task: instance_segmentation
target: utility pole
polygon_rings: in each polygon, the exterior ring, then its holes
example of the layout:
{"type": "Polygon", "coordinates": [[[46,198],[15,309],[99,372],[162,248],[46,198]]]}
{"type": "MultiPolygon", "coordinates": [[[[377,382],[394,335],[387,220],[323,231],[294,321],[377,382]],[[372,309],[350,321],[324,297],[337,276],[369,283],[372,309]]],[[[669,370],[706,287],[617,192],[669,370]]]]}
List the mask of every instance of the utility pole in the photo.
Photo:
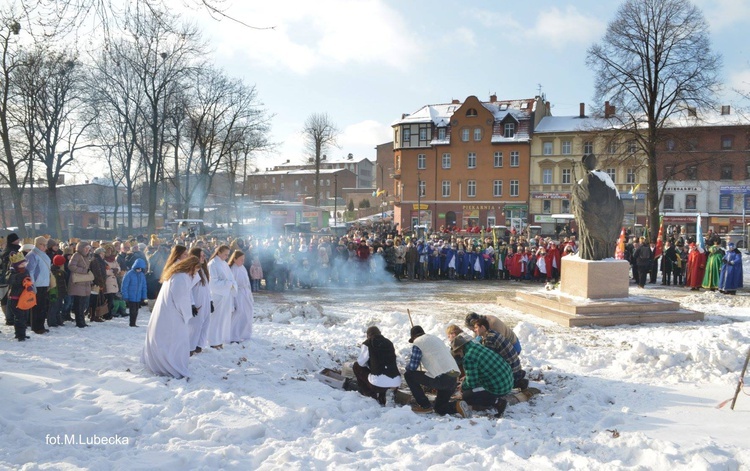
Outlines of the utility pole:
{"type": "Polygon", "coordinates": [[[337,175],[338,174],[334,173],[334,184],[335,188],[334,193],[334,226],[336,229],[337,225],[337,192],[337,175]]]}
{"type": "Polygon", "coordinates": [[[417,186],[418,206],[417,210],[418,214],[418,219],[417,226],[421,226],[421,175],[419,171],[417,173],[417,186]]]}

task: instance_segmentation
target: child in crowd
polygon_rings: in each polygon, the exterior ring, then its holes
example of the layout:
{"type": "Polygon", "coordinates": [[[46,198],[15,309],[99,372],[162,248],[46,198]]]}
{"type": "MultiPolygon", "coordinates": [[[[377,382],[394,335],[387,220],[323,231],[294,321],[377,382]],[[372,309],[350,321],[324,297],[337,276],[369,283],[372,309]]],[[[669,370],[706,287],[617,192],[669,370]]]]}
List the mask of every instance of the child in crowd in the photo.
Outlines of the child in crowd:
{"type": "Polygon", "coordinates": [[[26,260],[23,253],[19,252],[14,254],[10,257],[11,271],[8,281],[9,285],[8,300],[7,308],[10,315],[14,320],[15,333],[15,337],[19,342],[31,338],[25,335],[29,317],[30,310],[20,310],[18,307],[19,298],[24,290],[29,289],[34,289],[29,286],[30,282],[30,278],[26,272],[26,260]]]}
{"type": "Polygon", "coordinates": [[[61,255],[55,255],[52,261],[51,274],[55,279],[55,286],[48,291],[50,302],[48,314],[48,325],[51,327],[58,327],[63,325],[63,319],[62,315],[63,301],[68,294],[67,285],[67,275],[64,270],[65,258],[61,255]]]}
{"type": "Polygon", "coordinates": [[[253,292],[258,292],[260,289],[260,282],[263,277],[263,270],[258,257],[253,257],[251,266],[249,271],[251,280],[251,287],[253,292]]]}
{"type": "Polygon", "coordinates": [[[131,269],[125,274],[122,284],[122,292],[123,298],[127,304],[129,309],[130,323],[130,327],[137,327],[136,322],[140,305],[147,300],[147,282],[145,273],[146,263],[143,259],[137,258],[131,269]]]}

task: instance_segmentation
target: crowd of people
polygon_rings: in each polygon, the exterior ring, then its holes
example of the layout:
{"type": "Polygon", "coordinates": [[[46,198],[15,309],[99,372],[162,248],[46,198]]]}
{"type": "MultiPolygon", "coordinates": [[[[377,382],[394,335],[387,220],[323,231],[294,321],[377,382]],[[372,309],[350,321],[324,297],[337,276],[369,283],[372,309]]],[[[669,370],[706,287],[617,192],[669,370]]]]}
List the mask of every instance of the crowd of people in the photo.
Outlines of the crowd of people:
{"type": "Polygon", "coordinates": [[[16,340],[26,342],[28,325],[36,335],[44,335],[70,321],[80,328],[88,327],[91,322],[105,322],[116,317],[128,317],[130,327],[137,327],[138,310],[154,299],[141,360],[152,373],[180,378],[189,376],[188,358],[208,347],[222,349],[225,343],[247,341],[252,335],[254,304],[249,273],[245,265],[246,255],[237,246],[217,245],[210,256],[202,240],[183,245],[179,239],[169,248],[154,236],[148,245],[136,239],[92,242],[72,240],[64,244],[43,235],[24,245],[14,232],[6,237],[0,261],[2,305],[7,325],[13,325],[16,340]]]}
{"type": "MultiPolygon", "coordinates": [[[[465,332],[455,324],[451,324],[446,331],[449,345],[437,336],[425,333],[424,329],[418,325],[412,327],[409,340],[413,345],[403,375],[415,402],[411,409],[418,414],[434,412],[440,415],[456,413],[468,418],[473,410],[493,409],[496,417],[502,416],[508,404],[504,397],[514,389],[524,390],[528,388],[529,382],[520,363],[521,344],[513,331],[497,317],[480,315],[472,312],[465,317],[466,326],[474,331],[474,335],[465,332]],[[435,392],[435,400],[431,402],[424,389],[435,392]]],[[[374,398],[383,406],[393,403],[395,390],[401,386],[402,375],[397,366],[397,359],[393,343],[382,335],[377,326],[370,326],[367,331],[358,359],[352,366],[356,381],[347,385],[349,389],[356,389],[363,395],[374,398]]]]}

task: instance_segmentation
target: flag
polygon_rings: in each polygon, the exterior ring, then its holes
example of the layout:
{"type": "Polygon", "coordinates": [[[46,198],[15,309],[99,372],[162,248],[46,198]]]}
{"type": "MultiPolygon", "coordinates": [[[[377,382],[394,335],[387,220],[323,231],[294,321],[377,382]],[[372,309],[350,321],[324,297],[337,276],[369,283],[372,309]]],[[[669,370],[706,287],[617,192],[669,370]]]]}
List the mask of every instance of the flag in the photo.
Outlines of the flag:
{"type": "Polygon", "coordinates": [[[660,225],[659,229],[655,248],[654,253],[654,258],[658,257],[662,254],[663,248],[663,216],[660,216],[660,225]]]}
{"type": "Polygon", "coordinates": [[[633,187],[631,187],[629,194],[632,195],[634,200],[637,200],[637,192],[640,186],[640,182],[639,184],[637,184],[633,187]]]}
{"type": "Polygon", "coordinates": [[[376,196],[378,197],[382,196],[385,192],[385,190],[378,189],[377,192],[376,196]]]}
{"type": "Polygon", "coordinates": [[[701,249],[701,253],[705,251],[705,240],[702,231],[701,216],[699,213],[697,216],[696,234],[696,238],[697,246],[701,249]]]}
{"type": "Polygon", "coordinates": [[[625,229],[623,226],[616,248],[615,259],[620,260],[624,260],[625,248],[625,240],[626,238],[625,229]]]}

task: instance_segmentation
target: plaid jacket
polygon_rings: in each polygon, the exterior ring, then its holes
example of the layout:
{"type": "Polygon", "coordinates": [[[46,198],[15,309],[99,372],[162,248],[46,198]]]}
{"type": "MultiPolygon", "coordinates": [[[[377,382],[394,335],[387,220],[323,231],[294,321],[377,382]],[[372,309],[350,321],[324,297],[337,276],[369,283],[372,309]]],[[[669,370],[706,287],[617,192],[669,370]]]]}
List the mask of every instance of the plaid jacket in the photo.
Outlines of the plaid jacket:
{"type": "Polygon", "coordinates": [[[504,395],[510,392],[514,383],[512,371],[509,365],[501,356],[489,349],[481,345],[469,341],[464,347],[464,359],[463,361],[466,377],[463,382],[462,389],[469,390],[480,387],[495,395],[504,395]]]}
{"type": "Polygon", "coordinates": [[[524,377],[525,375],[521,367],[519,357],[512,344],[504,337],[494,330],[488,330],[485,336],[482,337],[481,344],[497,353],[504,358],[511,368],[513,373],[514,379],[519,379],[524,377]]]}

